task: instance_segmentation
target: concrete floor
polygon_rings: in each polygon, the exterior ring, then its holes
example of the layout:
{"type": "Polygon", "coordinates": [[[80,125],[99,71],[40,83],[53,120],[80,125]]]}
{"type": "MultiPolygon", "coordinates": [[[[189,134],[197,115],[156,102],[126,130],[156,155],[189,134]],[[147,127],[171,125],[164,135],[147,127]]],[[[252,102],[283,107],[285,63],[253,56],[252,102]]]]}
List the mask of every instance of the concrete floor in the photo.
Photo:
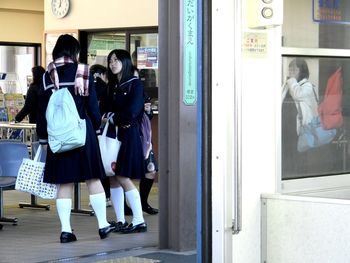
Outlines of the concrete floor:
{"type": "MultiPolygon", "coordinates": [[[[138,233],[125,235],[116,233],[111,233],[107,239],[100,240],[98,233],[98,226],[95,216],[84,214],[72,214],[71,223],[78,240],[79,241],[62,245],[59,241],[60,229],[60,224],[54,201],[38,199],[37,204],[50,204],[50,210],[35,208],[19,208],[19,203],[30,202],[30,195],[14,190],[4,191],[4,217],[18,217],[18,225],[13,225],[10,223],[2,223],[4,226],[0,233],[0,263],[10,263],[25,262],[27,263],[42,262],[159,262],[195,262],[195,252],[185,253],[175,253],[171,251],[158,250],[158,215],[143,214],[149,230],[145,233],[138,233]],[[154,255],[153,259],[147,258],[140,259],[140,255],[147,255],[145,254],[154,255]],[[135,261],[135,255],[138,259],[135,261]],[[116,261],[123,259],[125,261],[116,261]]],[[[85,184],[81,184],[81,200],[80,204],[82,209],[90,209],[88,205],[88,193],[87,195],[85,184]]],[[[153,207],[158,207],[158,193],[156,185],[151,192],[150,203],[153,207]]],[[[115,220],[114,209],[110,206],[107,210],[108,220],[115,220]]],[[[128,222],[131,222],[131,218],[127,217],[128,222]]]]}

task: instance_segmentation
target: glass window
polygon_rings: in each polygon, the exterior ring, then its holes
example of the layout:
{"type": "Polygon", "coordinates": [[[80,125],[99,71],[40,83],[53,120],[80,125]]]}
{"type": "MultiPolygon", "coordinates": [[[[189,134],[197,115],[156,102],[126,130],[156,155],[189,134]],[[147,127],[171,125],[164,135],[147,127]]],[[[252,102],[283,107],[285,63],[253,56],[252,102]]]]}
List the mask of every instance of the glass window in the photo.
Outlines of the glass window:
{"type": "Polygon", "coordinates": [[[348,41],[350,34],[349,26],[350,22],[350,1],[320,0],[305,1],[303,0],[284,0],[284,20],[282,30],[284,47],[309,48],[323,48],[346,49],[350,49],[350,41],[348,41]]]}
{"type": "Polygon", "coordinates": [[[151,97],[153,104],[157,105],[158,93],[158,34],[154,33],[146,33],[142,34],[130,34],[130,51],[132,55],[135,66],[139,69],[140,78],[144,84],[145,91],[149,97],[151,97]]]}
{"type": "Polygon", "coordinates": [[[88,65],[99,64],[106,66],[108,65],[106,60],[108,55],[111,50],[116,49],[126,49],[126,33],[110,32],[100,32],[96,33],[92,33],[88,35],[88,65]]]}
{"type": "Polygon", "coordinates": [[[337,1],[315,0],[308,1],[298,0],[284,0],[284,22],[282,28],[283,41],[282,58],[282,102],[281,125],[281,162],[282,180],[297,179],[318,177],[324,179],[337,177],[325,177],[331,175],[344,175],[350,173],[350,165],[348,161],[350,153],[349,135],[350,131],[350,77],[350,43],[348,39],[350,35],[350,1],[337,1]]]}
{"type": "Polygon", "coordinates": [[[0,81],[0,86],[3,93],[17,93],[25,95],[29,86],[32,75],[31,68],[35,65],[36,59],[35,55],[36,53],[35,47],[30,46],[0,45],[0,72],[1,76],[0,81]]]}
{"type": "Polygon", "coordinates": [[[89,65],[100,64],[107,66],[107,62],[106,59],[110,51],[117,48],[129,50],[132,57],[133,62],[139,71],[139,76],[142,81],[143,82],[146,94],[151,98],[152,107],[154,111],[158,111],[158,88],[159,84],[158,67],[158,36],[157,29],[153,28],[144,28],[142,29],[129,29],[122,32],[115,31],[105,32],[95,32],[87,34],[87,60],[89,65]]]}
{"type": "MultiPolygon", "coordinates": [[[[297,57],[283,56],[283,78],[285,80],[282,108],[282,179],[291,179],[336,174],[349,173],[350,169],[349,159],[350,155],[349,139],[350,129],[349,119],[350,115],[350,59],[346,58],[329,58],[297,57]],[[302,146],[301,137],[303,133],[302,127],[309,124],[314,117],[319,118],[323,116],[317,129],[323,129],[330,133],[330,137],[322,145],[305,150],[302,146]],[[297,74],[302,74],[307,68],[309,73],[303,76],[302,79],[298,79],[297,74]],[[294,77],[297,81],[293,81],[294,77]]],[[[312,133],[307,143],[311,145],[318,145],[318,141],[313,141],[312,133]]],[[[319,139],[320,145],[322,139],[319,139]]]]}

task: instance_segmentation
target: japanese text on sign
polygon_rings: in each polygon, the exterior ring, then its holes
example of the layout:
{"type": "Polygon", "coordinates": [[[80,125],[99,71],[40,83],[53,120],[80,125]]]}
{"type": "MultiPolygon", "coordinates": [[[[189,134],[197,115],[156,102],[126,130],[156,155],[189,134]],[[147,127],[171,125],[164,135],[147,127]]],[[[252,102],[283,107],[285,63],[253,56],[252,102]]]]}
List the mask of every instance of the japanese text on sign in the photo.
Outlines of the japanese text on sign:
{"type": "Polygon", "coordinates": [[[266,33],[257,33],[245,32],[242,39],[242,50],[243,54],[247,57],[261,58],[266,56],[267,52],[267,37],[266,33]]]}
{"type": "Polygon", "coordinates": [[[350,13],[345,11],[348,10],[348,5],[347,1],[341,0],[313,0],[313,20],[316,22],[325,23],[329,23],[329,24],[333,23],[342,24],[350,24],[350,13]]]}
{"type": "Polygon", "coordinates": [[[184,78],[183,87],[183,101],[185,105],[195,105],[197,98],[197,0],[184,0],[184,24],[183,22],[184,29],[184,66],[184,70],[183,74],[184,78]]]}

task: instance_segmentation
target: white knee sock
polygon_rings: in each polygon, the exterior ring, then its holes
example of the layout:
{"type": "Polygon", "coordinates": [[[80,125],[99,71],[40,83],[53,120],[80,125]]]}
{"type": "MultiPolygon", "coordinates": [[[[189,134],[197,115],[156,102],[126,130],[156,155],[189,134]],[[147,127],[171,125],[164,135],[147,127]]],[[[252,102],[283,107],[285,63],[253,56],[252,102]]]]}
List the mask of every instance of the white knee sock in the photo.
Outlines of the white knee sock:
{"type": "Polygon", "coordinates": [[[99,229],[109,226],[109,224],[106,218],[106,197],[104,192],[102,192],[102,193],[90,195],[89,197],[91,205],[94,211],[98,221],[99,229]]]}
{"type": "Polygon", "coordinates": [[[125,193],[126,198],[132,210],[133,215],[132,224],[135,225],[139,224],[144,222],[143,213],[141,203],[140,195],[137,189],[136,188],[134,189],[129,191],[125,193]]]}
{"type": "Polygon", "coordinates": [[[111,199],[114,207],[115,215],[116,213],[117,222],[120,222],[125,223],[124,203],[124,191],[122,187],[118,187],[116,188],[112,188],[110,189],[111,195],[111,199]]]}
{"type": "Polygon", "coordinates": [[[56,206],[59,217],[61,224],[61,232],[67,232],[72,233],[71,225],[70,223],[70,219],[72,204],[72,199],[56,199],[56,206]]]}

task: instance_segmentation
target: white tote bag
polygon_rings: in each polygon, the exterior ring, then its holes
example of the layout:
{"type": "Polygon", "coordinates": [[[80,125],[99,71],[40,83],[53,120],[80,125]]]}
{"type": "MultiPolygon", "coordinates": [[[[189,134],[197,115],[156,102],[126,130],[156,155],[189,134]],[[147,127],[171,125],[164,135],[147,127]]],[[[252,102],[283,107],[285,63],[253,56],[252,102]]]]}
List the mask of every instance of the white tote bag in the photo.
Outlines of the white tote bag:
{"type": "Polygon", "coordinates": [[[54,184],[44,183],[43,180],[44,175],[45,163],[44,162],[40,162],[40,158],[43,150],[41,145],[40,145],[33,160],[26,158],[24,158],[18,172],[17,178],[15,186],[15,189],[20,191],[27,192],[36,196],[46,199],[55,199],[57,195],[57,186],[54,184]]]}
{"type": "Polygon", "coordinates": [[[102,134],[98,136],[99,145],[103,164],[106,175],[107,176],[114,176],[115,174],[113,170],[115,166],[121,143],[117,138],[118,130],[117,126],[115,126],[116,137],[115,138],[107,137],[107,133],[109,125],[108,119],[104,127],[102,134]]]}

